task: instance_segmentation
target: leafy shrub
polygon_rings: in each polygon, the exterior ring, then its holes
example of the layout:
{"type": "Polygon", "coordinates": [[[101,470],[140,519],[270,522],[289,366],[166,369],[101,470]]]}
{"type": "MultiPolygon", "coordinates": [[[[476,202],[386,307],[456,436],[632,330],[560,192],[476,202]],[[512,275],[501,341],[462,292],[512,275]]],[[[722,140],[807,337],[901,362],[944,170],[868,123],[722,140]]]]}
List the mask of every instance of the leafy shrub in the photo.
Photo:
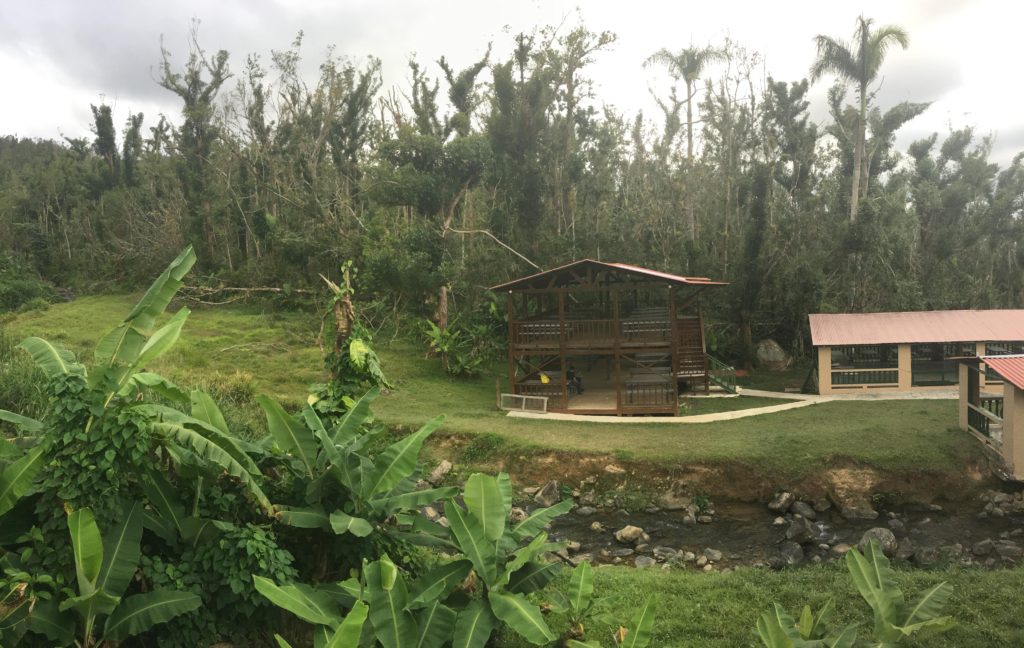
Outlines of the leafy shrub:
{"type": "Polygon", "coordinates": [[[15,311],[28,307],[28,309],[44,308],[55,297],[52,285],[34,276],[35,272],[8,254],[0,254],[0,312],[15,311]]]}

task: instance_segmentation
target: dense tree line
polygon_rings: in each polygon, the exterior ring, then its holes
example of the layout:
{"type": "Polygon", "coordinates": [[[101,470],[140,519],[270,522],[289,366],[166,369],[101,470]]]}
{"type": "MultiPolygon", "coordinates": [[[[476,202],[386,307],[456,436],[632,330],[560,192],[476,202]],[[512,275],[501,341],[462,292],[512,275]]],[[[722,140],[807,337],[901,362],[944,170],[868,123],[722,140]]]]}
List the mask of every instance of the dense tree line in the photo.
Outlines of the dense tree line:
{"type": "Polygon", "coordinates": [[[725,279],[733,285],[709,301],[724,354],[741,361],[753,339],[771,336],[797,352],[804,348],[807,312],[1022,306],[1024,299],[1024,155],[1002,169],[990,160],[991,142],[968,129],[933,135],[900,152],[893,144],[901,126],[928,108],[911,97],[896,106],[876,105],[873,84],[892,45],[909,46],[906,32],[859,18],[852,43],[821,35],[808,59],[809,79],[837,78],[828,95],[830,120],[820,127],[808,118],[808,79],[761,81],[760,57],[736,44],[654,52],[648,65],[669,75],[673,88],[657,98],[661,119],[622,114],[596,97],[587,73],[616,38],[613,33],[547,29],[514,37],[511,57],[497,61],[487,46],[475,62],[410,61],[408,81],[401,88],[383,89],[379,60],[353,61],[328,54],[314,83],[302,78],[300,38],[265,62],[252,55],[240,64],[223,51],[210,55],[195,42],[183,63],[164,50],[158,82],[181,99],[180,119],[128,115],[120,130],[109,105],[94,106],[93,138],[56,142],[0,137],[0,242],[9,257],[59,285],[138,282],[188,243],[195,245],[204,282],[241,286],[315,285],[348,258],[356,261],[359,296],[390,312],[445,322],[485,311],[486,285],[585,256],[725,279]]]}

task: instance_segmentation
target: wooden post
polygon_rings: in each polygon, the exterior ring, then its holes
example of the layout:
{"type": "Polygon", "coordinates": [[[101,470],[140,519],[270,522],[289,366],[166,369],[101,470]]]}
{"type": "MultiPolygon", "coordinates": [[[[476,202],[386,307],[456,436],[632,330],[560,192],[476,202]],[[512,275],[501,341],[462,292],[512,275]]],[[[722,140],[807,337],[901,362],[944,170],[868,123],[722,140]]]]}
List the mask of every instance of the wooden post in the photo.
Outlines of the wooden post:
{"type": "Polygon", "coordinates": [[[670,346],[671,358],[671,367],[673,380],[673,384],[678,392],[679,369],[678,358],[679,337],[675,296],[675,290],[670,286],[668,291],[669,301],[669,313],[671,324],[671,342],[670,346]]]}
{"type": "MultiPolygon", "coordinates": [[[[984,342],[975,342],[975,355],[980,358],[986,355],[987,351],[987,344],[984,342]]],[[[986,378],[985,374],[986,368],[984,364],[979,364],[980,375],[979,380],[982,387],[986,385],[986,378]]]]}
{"type": "Polygon", "coordinates": [[[912,353],[910,344],[898,344],[898,391],[910,391],[912,388],[912,353]]]}
{"type": "Polygon", "coordinates": [[[971,386],[971,382],[970,378],[972,373],[971,369],[966,363],[960,362],[958,370],[959,400],[959,426],[961,430],[968,431],[968,404],[971,400],[970,396],[971,386]]]}
{"type": "Polygon", "coordinates": [[[613,308],[614,346],[615,377],[616,389],[616,413],[621,416],[623,413],[623,401],[621,371],[621,340],[622,334],[620,318],[620,292],[618,286],[615,286],[612,291],[613,308]]]}
{"type": "Polygon", "coordinates": [[[826,395],[833,394],[831,370],[832,366],[831,361],[831,346],[820,346],[818,349],[818,378],[819,394],[826,395]]]}
{"type": "Polygon", "coordinates": [[[566,290],[564,287],[558,291],[559,301],[558,307],[559,311],[559,326],[560,334],[559,338],[560,372],[560,381],[565,410],[569,410],[569,396],[567,387],[566,368],[566,331],[565,312],[566,290]]]}
{"type": "Polygon", "coordinates": [[[517,394],[515,376],[515,361],[513,341],[514,319],[513,295],[510,290],[507,294],[507,316],[509,324],[509,340],[508,344],[509,364],[509,381],[510,393],[517,394]]]}

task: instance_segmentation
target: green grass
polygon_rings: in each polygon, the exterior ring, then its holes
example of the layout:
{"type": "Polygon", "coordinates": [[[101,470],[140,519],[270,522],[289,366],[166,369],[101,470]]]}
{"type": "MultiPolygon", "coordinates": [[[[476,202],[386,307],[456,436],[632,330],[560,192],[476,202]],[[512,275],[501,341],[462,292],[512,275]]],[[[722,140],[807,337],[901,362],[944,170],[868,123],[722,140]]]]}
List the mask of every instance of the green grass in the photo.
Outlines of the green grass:
{"type": "MultiPolygon", "coordinates": [[[[377,342],[385,371],[397,386],[393,392],[376,400],[375,412],[385,423],[415,428],[440,413],[446,414],[445,432],[469,435],[492,434],[508,443],[507,453],[528,446],[571,452],[604,453],[671,466],[689,462],[739,462],[784,478],[811,475],[838,460],[848,459],[891,471],[962,471],[964,464],[981,453],[974,440],[956,430],[956,402],[924,400],[868,402],[834,402],[752,418],[703,424],[629,424],[531,420],[509,417],[495,408],[496,377],[506,384],[504,363],[494,362],[478,379],[460,380],[443,376],[437,360],[425,356],[421,345],[402,340],[377,342]]],[[[177,347],[152,367],[184,385],[213,385],[218,395],[247,389],[270,394],[295,407],[305,399],[308,385],[322,379],[320,351],[315,344],[317,321],[308,314],[264,312],[254,307],[197,308],[191,315],[177,347]]],[[[89,359],[95,340],[129,311],[136,296],[98,296],[16,316],[7,324],[13,335],[38,335],[64,344],[89,359]]],[[[706,399],[697,406],[707,408],[772,404],[773,399],[706,399]]]]}
{"type": "MultiPolygon", "coordinates": [[[[706,574],[690,570],[665,572],[618,567],[604,567],[596,569],[595,594],[606,598],[611,612],[626,623],[647,597],[655,597],[654,635],[650,646],[661,648],[729,648],[762,645],[752,634],[758,616],[777,601],[796,619],[805,603],[816,610],[832,596],[838,609],[833,622],[842,625],[859,621],[864,635],[871,628],[871,611],[857,593],[845,569],[837,564],[778,572],[761,569],[745,569],[725,574],[706,574]]],[[[946,609],[958,624],[946,634],[906,643],[910,646],[962,648],[1024,645],[1024,625],[1020,624],[1019,609],[1024,568],[990,571],[963,569],[930,571],[920,570],[897,570],[897,581],[909,600],[939,582],[948,580],[954,587],[954,597],[946,609]]],[[[525,643],[508,635],[502,645],[508,648],[525,648],[525,643]]],[[[556,632],[564,629],[564,622],[554,618],[551,623],[556,632]]],[[[605,645],[611,645],[608,636],[594,634],[605,645]]],[[[591,630],[598,633],[606,629],[595,626],[591,630]]]]}
{"type": "Polygon", "coordinates": [[[699,397],[683,398],[681,405],[681,416],[699,415],[728,412],[786,404],[794,401],[786,399],[751,396],[740,396],[736,397],[699,397]]]}
{"type": "Polygon", "coordinates": [[[774,372],[758,369],[752,369],[747,376],[737,378],[738,386],[754,389],[783,392],[788,389],[795,390],[801,389],[812,366],[811,359],[802,359],[795,362],[789,369],[779,372],[774,372]]]}

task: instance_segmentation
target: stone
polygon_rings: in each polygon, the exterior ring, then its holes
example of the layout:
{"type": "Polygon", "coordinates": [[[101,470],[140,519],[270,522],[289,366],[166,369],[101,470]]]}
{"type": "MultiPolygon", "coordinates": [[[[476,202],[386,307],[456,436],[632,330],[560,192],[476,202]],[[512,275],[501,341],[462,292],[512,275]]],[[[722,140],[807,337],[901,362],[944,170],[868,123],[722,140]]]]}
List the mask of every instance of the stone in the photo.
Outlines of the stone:
{"type": "Polygon", "coordinates": [[[658,505],[665,510],[670,511],[682,510],[691,505],[692,499],[681,492],[683,486],[678,484],[673,484],[673,486],[660,496],[658,500],[658,505]]]}
{"type": "Polygon", "coordinates": [[[800,544],[790,541],[784,541],[779,546],[779,551],[783,566],[795,566],[800,564],[804,559],[804,552],[800,544]]]}
{"type": "Polygon", "coordinates": [[[576,510],[576,514],[582,516],[589,516],[594,515],[597,511],[597,509],[591,506],[581,506],[576,510]]]}
{"type": "Polygon", "coordinates": [[[575,566],[580,564],[583,562],[587,562],[591,564],[594,562],[594,555],[587,553],[579,554],[570,558],[570,562],[575,566]]]}
{"type": "Polygon", "coordinates": [[[581,543],[577,541],[570,541],[572,540],[566,542],[566,550],[571,553],[575,553],[579,552],[582,547],[581,543]]]}
{"type": "Polygon", "coordinates": [[[801,501],[795,501],[790,508],[790,512],[801,516],[809,520],[814,521],[816,518],[816,513],[813,507],[805,502],[801,501]]]}
{"type": "Polygon", "coordinates": [[[647,556],[638,556],[634,562],[635,567],[640,569],[652,567],[656,564],[656,560],[654,558],[647,556]]]}
{"type": "Polygon", "coordinates": [[[689,513],[687,513],[682,520],[683,524],[688,525],[696,524],[697,520],[695,516],[689,513]]]}
{"type": "Polygon", "coordinates": [[[703,524],[710,524],[713,520],[712,516],[708,515],[701,515],[696,518],[698,523],[703,524]]]}
{"type": "Polygon", "coordinates": [[[821,513],[827,511],[833,507],[827,498],[819,498],[814,501],[813,507],[816,512],[821,513]]]}
{"type": "Polygon", "coordinates": [[[712,563],[722,561],[723,555],[721,551],[710,548],[706,548],[703,554],[708,560],[708,561],[712,563]]]}
{"type": "Polygon", "coordinates": [[[526,495],[532,497],[540,490],[540,487],[533,486],[523,487],[522,492],[526,495]]]}
{"type": "Polygon", "coordinates": [[[622,474],[626,472],[625,469],[613,464],[609,464],[604,467],[604,471],[609,474],[622,474]]]}
{"type": "Polygon", "coordinates": [[[794,518],[791,522],[789,527],[786,532],[786,539],[801,544],[812,542],[816,537],[816,533],[808,521],[803,518],[794,518]]]}
{"type": "Polygon", "coordinates": [[[928,504],[927,509],[931,512],[939,512],[943,511],[943,507],[940,505],[932,503],[934,504],[928,504]]]}
{"type": "Polygon", "coordinates": [[[551,480],[542,488],[538,491],[534,497],[534,501],[542,507],[550,507],[557,503],[561,500],[561,494],[558,480],[551,480]]]}
{"type": "Polygon", "coordinates": [[[890,529],[881,527],[874,527],[864,532],[857,548],[862,552],[864,552],[872,539],[877,541],[881,549],[886,556],[892,557],[898,548],[898,544],[894,534],[890,529]]]}
{"type": "Polygon", "coordinates": [[[432,506],[426,506],[422,508],[422,513],[425,518],[431,521],[436,521],[440,516],[440,514],[436,508],[432,506]]]}
{"type": "Polygon", "coordinates": [[[775,526],[782,526],[786,524],[787,523],[785,518],[781,516],[774,518],[773,523],[771,523],[775,526]]]}
{"type": "Polygon", "coordinates": [[[695,553],[690,551],[680,552],[678,555],[680,560],[685,563],[694,562],[697,558],[695,553]]]}
{"type": "Polygon", "coordinates": [[[1002,559],[1015,560],[1020,559],[1024,553],[1021,547],[1014,542],[1009,540],[1004,540],[995,544],[995,551],[1002,559]]]}
{"type": "Polygon", "coordinates": [[[986,556],[990,554],[995,546],[991,539],[986,539],[974,544],[972,548],[972,553],[976,556],[986,556]]]}
{"type": "Polygon", "coordinates": [[[792,356],[788,353],[775,341],[771,339],[762,339],[757,342],[755,354],[758,368],[764,369],[768,371],[776,372],[783,371],[790,367],[793,361],[792,356]]]}
{"type": "Polygon", "coordinates": [[[603,532],[606,530],[601,523],[595,520],[590,526],[591,531],[599,532],[603,532]]]}
{"type": "Polygon", "coordinates": [[[934,547],[918,547],[915,551],[913,557],[913,562],[918,565],[924,567],[932,566],[939,562],[941,555],[939,550],[934,547]]]}
{"type": "Polygon", "coordinates": [[[452,471],[453,465],[449,460],[442,460],[438,466],[433,470],[427,478],[427,481],[431,484],[435,486],[439,485],[447,474],[452,471]]]}
{"type": "Polygon", "coordinates": [[[783,513],[787,512],[796,499],[792,493],[786,491],[782,491],[775,495],[775,496],[768,504],[769,510],[779,513],[783,513]]]}
{"type": "Polygon", "coordinates": [[[652,552],[654,556],[663,560],[669,560],[675,558],[677,554],[676,550],[670,547],[657,546],[653,548],[652,552]]]}
{"type": "Polygon", "coordinates": [[[528,517],[528,513],[523,508],[519,507],[513,507],[509,513],[509,521],[515,524],[523,521],[528,517]]]}
{"type": "Polygon", "coordinates": [[[643,537],[645,531],[641,528],[632,525],[628,525],[615,532],[615,536],[616,540],[622,543],[627,544],[635,543],[643,537]]]}
{"type": "Polygon", "coordinates": [[[865,500],[863,501],[847,504],[840,508],[840,515],[847,520],[876,520],[879,514],[871,507],[870,503],[865,500]]]}
{"type": "Polygon", "coordinates": [[[710,572],[714,570],[714,566],[710,563],[705,565],[702,568],[704,572],[710,572]]]}
{"type": "Polygon", "coordinates": [[[442,516],[436,520],[437,523],[443,527],[448,528],[450,525],[448,518],[446,516],[442,516]]]}
{"type": "Polygon", "coordinates": [[[904,530],[905,526],[902,520],[898,519],[889,519],[888,524],[889,528],[895,532],[904,530]]]}
{"type": "Polygon", "coordinates": [[[910,538],[904,538],[899,540],[895,554],[895,558],[902,560],[910,560],[915,553],[915,549],[913,543],[910,538]]]}
{"type": "Polygon", "coordinates": [[[834,557],[840,557],[844,555],[850,551],[851,547],[848,543],[840,543],[831,547],[830,554],[834,557]]]}
{"type": "Polygon", "coordinates": [[[628,557],[634,555],[635,551],[630,548],[619,548],[609,552],[611,556],[615,557],[620,558],[628,557]]]}
{"type": "Polygon", "coordinates": [[[702,568],[710,563],[706,555],[702,555],[697,558],[695,562],[696,566],[702,568]]]}

